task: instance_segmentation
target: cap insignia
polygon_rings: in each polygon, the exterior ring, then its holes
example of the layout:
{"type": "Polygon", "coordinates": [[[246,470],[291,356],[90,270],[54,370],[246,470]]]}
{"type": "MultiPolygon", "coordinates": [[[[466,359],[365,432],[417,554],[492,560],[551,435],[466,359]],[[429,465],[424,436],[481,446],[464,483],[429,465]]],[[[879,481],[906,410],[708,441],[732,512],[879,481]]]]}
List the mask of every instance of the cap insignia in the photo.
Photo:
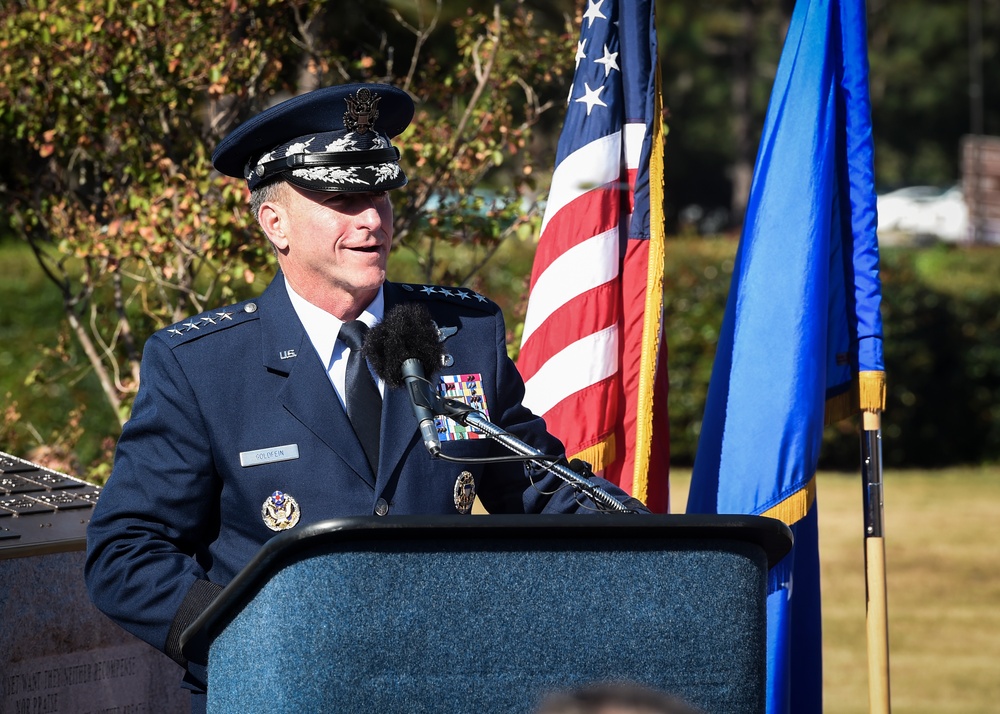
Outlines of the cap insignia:
{"type": "Polygon", "coordinates": [[[359,88],[353,97],[348,94],[346,101],[348,109],[344,116],[344,124],[347,129],[362,134],[374,128],[374,124],[379,116],[377,106],[381,98],[367,88],[359,88]]]}

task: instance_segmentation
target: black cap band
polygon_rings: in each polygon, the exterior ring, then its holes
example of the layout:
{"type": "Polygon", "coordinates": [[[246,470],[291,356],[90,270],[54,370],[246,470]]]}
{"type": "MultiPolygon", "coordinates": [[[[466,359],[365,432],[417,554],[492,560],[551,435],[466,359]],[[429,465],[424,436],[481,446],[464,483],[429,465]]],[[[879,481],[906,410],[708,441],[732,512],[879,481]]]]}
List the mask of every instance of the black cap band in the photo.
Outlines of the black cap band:
{"type": "Polygon", "coordinates": [[[258,164],[253,170],[257,177],[258,181],[263,181],[275,175],[292,169],[313,166],[338,167],[347,166],[360,166],[397,161],[401,155],[396,147],[385,149],[379,149],[364,151],[330,153],[326,152],[305,154],[296,154],[258,164]]]}

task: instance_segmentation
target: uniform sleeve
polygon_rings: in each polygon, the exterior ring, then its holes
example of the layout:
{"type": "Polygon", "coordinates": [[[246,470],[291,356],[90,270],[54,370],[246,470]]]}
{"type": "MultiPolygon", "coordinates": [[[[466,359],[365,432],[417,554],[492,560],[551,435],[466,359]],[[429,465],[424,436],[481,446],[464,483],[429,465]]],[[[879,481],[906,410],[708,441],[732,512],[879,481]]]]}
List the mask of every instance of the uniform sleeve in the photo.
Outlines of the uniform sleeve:
{"type": "Polygon", "coordinates": [[[187,665],[179,649],[179,636],[222,588],[209,582],[203,567],[208,545],[218,532],[219,483],[196,396],[173,352],[161,337],[155,336],[146,342],[141,368],[141,384],[132,411],[118,444],[113,471],[95,508],[88,528],[85,579],[93,603],[122,627],[170,656],[183,666],[187,665]]]}
{"type": "MultiPolygon", "coordinates": [[[[560,478],[543,470],[525,466],[523,462],[513,462],[492,466],[486,470],[479,492],[480,499],[489,513],[555,513],[596,512],[596,506],[587,498],[578,494],[560,478]]],[[[502,314],[498,308],[495,313],[497,364],[497,391],[501,408],[491,411],[496,423],[516,437],[547,455],[562,457],[566,454],[563,444],[546,430],[544,420],[522,405],[525,389],[523,379],[506,351],[506,330],[502,314]]],[[[633,507],[645,507],[618,487],[603,479],[595,478],[594,483],[633,507]]],[[[495,445],[495,455],[510,455],[501,445],[495,445]]]]}

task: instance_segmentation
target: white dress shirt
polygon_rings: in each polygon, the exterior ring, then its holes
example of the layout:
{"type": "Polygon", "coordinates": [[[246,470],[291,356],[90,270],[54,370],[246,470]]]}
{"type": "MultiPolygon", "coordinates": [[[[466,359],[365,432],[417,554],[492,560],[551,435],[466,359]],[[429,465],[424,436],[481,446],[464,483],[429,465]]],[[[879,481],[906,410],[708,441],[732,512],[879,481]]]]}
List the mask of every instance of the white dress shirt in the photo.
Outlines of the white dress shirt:
{"type": "MultiPolygon", "coordinates": [[[[351,351],[343,342],[337,340],[343,321],[309,302],[294,291],[286,279],[285,284],[291,303],[323,365],[342,405],[346,409],[346,373],[347,361],[351,351]]],[[[358,318],[370,328],[382,321],[384,311],[384,301],[383,290],[380,286],[377,295],[358,318]]],[[[373,374],[373,378],[380,392],[384,396],[384,382],[373,374]]]]}

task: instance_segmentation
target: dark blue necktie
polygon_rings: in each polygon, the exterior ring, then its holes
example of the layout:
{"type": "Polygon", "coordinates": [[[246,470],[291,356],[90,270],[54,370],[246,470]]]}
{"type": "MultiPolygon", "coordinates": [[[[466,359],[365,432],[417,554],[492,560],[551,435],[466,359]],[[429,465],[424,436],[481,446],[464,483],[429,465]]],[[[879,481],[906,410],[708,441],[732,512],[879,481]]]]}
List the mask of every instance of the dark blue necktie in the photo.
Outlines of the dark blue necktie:
{"type": "Polygon", "coordinates": [[[357,320],[343,324],[338,337],[350,350],[346,370],[345,397],[348,416],[368,459],[373,474],[377,475],[378,469],[382,399],[362,352],[362,347],[368,328],[365,323],[357,320]]]}

